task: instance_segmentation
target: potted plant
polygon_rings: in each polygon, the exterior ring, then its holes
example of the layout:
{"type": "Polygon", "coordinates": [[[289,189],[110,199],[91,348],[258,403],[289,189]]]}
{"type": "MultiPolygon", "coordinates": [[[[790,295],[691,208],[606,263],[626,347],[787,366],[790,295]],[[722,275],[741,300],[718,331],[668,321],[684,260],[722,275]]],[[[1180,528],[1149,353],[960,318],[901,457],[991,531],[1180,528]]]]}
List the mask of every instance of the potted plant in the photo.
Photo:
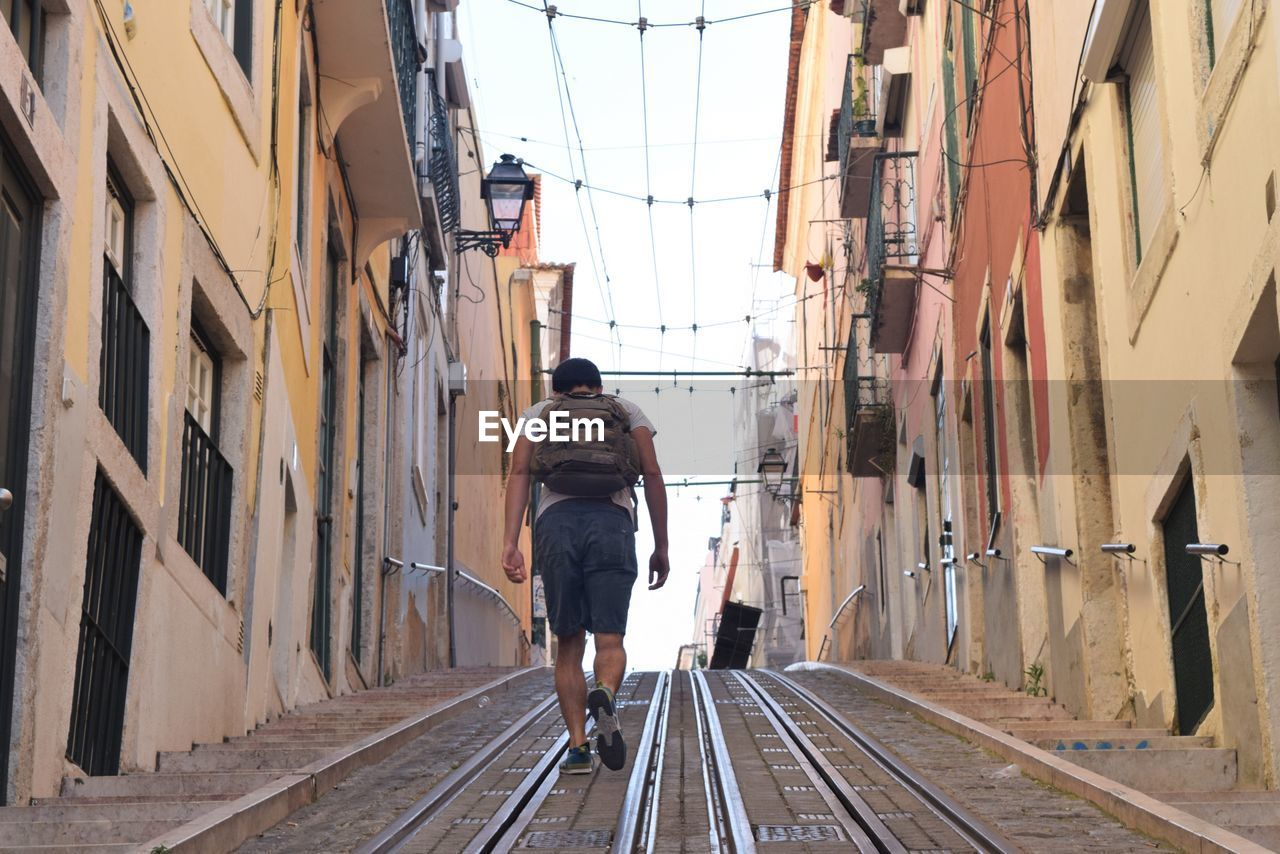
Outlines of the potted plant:
{"type": "Polygon", "coordinates": [[[861,54],[855,54],[854,87],[855,95],[853,107],[854,125],[854,133],[859,136],[876,136],[876,118],[869,110],[869,94],[868,87],[865,77],[865,64],[861,54]]]}

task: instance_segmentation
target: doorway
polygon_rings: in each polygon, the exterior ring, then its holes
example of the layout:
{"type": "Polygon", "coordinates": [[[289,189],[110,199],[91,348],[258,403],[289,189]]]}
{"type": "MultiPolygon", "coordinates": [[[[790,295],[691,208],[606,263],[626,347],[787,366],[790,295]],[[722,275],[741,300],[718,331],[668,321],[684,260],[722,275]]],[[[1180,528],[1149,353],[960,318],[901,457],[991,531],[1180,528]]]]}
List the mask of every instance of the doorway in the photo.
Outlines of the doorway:
{"type": "MultiPolygon", "coordinates": [[[[24,521],[32,375],[33,321],[38,285],[37,273],[39,210],[36,196],[4,141],[0,140],[0,695],[0,742],[6,748],[0,752],[0,781],[7,780],[14,694],[24,521]]],[[[0,803],[7,803],[5,786],[0,782],[0,803]]]]}
{"type": "Polygon", "coordinates": [[[1200,558],[1186,553],[1185,545],[1199,542],[1194,487],[1189,477],[1162,523],[1163,531],[1167,590],[1171,630],[1171,642],[1175,688],[1177,728],[1180,735],[1192,735],[1214,703],[1213,665],[1207,621],[1202,562],[1200,558]]]}

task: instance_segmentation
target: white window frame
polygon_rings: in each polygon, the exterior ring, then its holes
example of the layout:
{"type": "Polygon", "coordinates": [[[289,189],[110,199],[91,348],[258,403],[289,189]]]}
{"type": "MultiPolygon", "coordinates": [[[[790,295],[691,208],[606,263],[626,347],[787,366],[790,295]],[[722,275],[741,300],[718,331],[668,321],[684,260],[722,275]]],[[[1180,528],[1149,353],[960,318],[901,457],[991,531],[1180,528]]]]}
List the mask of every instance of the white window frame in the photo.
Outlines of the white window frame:
{"type": "Polygon", "coordinates": [[[235,0],[204,0],[205,5],[216,27],[226,40],[228,44],[234,47],[235,21],[235,0]]]}
{"type": "Polygon", "coordinates": [[[216,375],[216,368],[212,357],[193,331],[190,336],[189,363],[186,409],[209,437],[213,437],[214,402],[217,391],[214,386],[216,375]]]}
{"type": "Polygon", "coordinates": [[[105,207],[104,230],[104,253],[114,267],[117,274],[124,279],[124,261],[126,241],[126,229],[127,217],[123,205],[114,192],[109,189],[105,207]]]}

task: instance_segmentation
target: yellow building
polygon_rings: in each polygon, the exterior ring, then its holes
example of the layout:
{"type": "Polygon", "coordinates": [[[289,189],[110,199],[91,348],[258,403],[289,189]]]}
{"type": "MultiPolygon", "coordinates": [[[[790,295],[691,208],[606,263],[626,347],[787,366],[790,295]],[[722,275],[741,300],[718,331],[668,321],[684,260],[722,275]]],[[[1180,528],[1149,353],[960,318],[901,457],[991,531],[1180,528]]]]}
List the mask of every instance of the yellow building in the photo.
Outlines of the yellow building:
{"type": "MultiPolygon", "coordinates": [[[[435,271],[456,286],[451,237],[460,213],[456,166],[448,157],[467,98],[451,11],[423,0],[316,0],[304,4],[222,0],[167,2],[20,0],[7,6],[0,41],[0,144],[6,213],[0,296],[0,569],[0,736],[8,743],[5,803],[55,795],[63,777],[152,768],[158,752],[231,737],[302,703],[361,689],[440,663],[441,615],[411,625],[426,578],[383,584],[409,561],[440,565],[446,468],[437,412],[449,402],[443,383],[460,339],[429,335],[446,314],[435,271]],[[427,367],[416,384],[406,358],[414,340],[427,367]],[[424,502],[415,524],[410,511],[415,476],[424,502]]],[[[467,555],[490,578],[489,554],[467,555]]]]}
{"type": "Polygon", "coordinates": [[[1050,631],[1046,659],[1050,690],[1079,713],[1137,718],[1138,724],[1211,737],[1236,751],[1241,783],[1276,785],[1280,757],[1280,625],[1276,624],[1277,578],[1269,567],[1276,544],[1276,460],[1280,458],[1280,408],[1276,400],[1280,343],[1275,277],[1280,248],[1276,202],[1276,136],[1280,99],[1277,20],[1269,2],[1175,4],[1108,1],[1091,10],[1058,4],[1033,23],[1043,235],[1044,308],[1050,376],[1084,382],[1051,396],[1053,503],[1061,542],[1080,551],[1104,543],[1133,544],[1133,557],[1107,558],[1106,575],[1062,571],[1046,592],[1050,631]],[[1226,553],[1187,553],[1197,543],[1224,544],[1226,553]]]}

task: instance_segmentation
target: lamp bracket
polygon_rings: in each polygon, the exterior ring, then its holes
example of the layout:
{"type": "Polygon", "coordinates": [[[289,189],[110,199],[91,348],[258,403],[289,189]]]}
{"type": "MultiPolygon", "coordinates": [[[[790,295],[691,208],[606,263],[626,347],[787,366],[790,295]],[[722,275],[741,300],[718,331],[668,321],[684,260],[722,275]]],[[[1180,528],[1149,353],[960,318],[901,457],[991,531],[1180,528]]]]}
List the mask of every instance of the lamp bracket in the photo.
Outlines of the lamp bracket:
{"type": "Polygon", "coordinates": [[[459,229],[454,234],[454,249],[456,254],[460,254],[471,249],[479,249],[490,258],[496,257],[500,249],[509,248],[511,237],[509,232],[497,230],[486,230],[478,231],[459,229]]]}

